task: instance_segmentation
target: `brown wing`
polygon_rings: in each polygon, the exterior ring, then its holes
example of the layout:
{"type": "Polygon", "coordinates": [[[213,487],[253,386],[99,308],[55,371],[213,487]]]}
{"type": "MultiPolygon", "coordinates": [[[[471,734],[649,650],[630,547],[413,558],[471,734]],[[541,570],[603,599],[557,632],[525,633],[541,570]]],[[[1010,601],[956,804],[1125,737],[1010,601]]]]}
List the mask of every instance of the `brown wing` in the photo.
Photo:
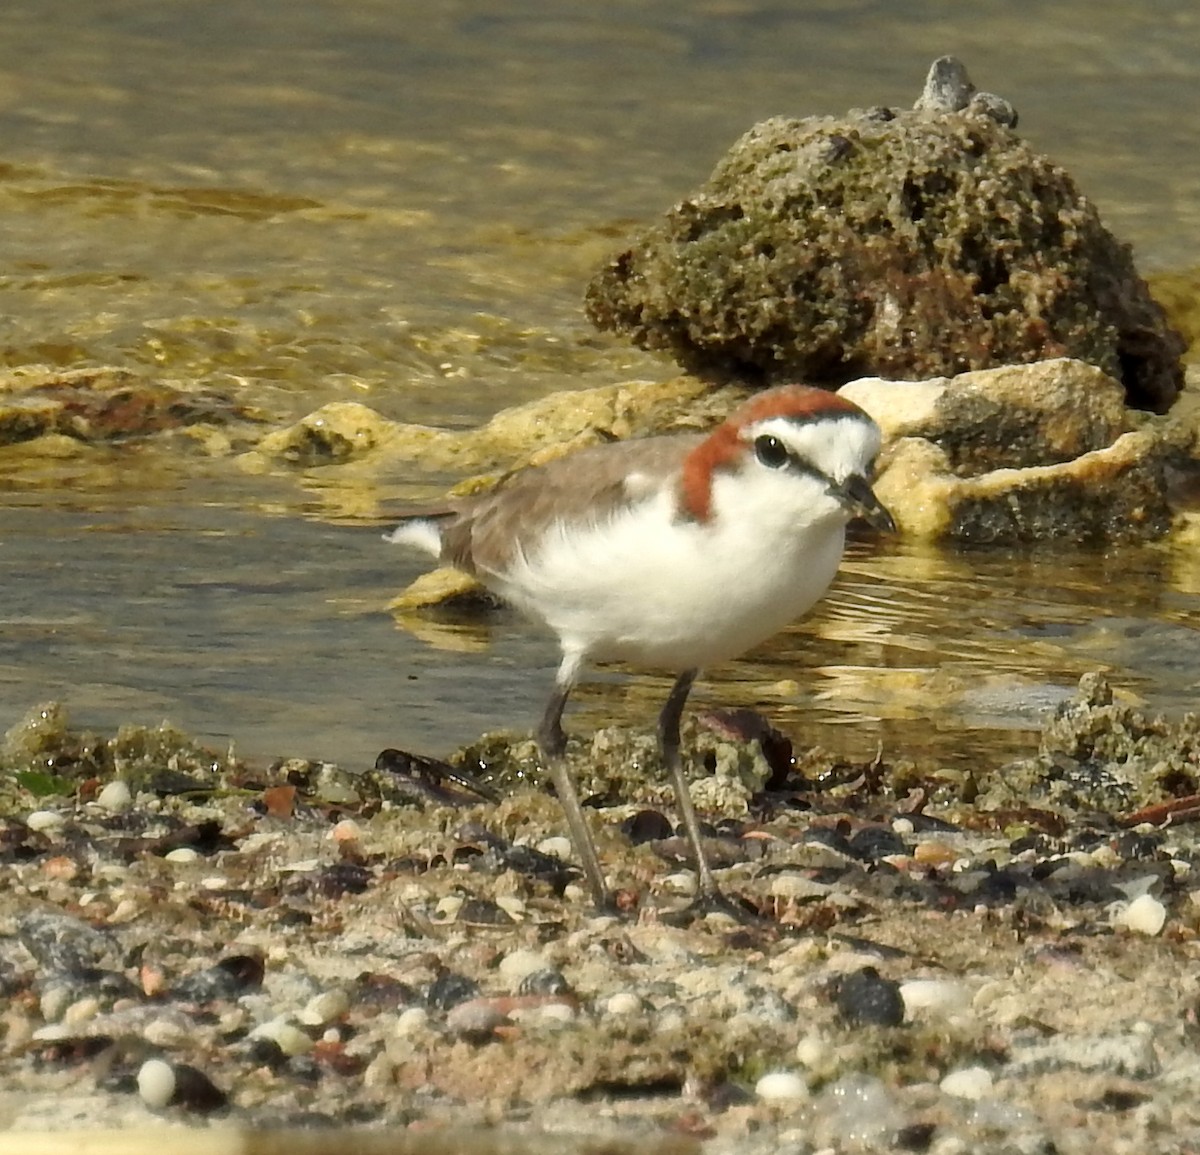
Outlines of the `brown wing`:
{"type": "Polygon", "coordinates": [[[588,447],[542,465],[525,468],[507,475],[488,493],[449,504],[454,513],[442,524],[443,560],[471,573],[502,571],[518,550],[529,551],[552,525],[561,521],[598,521],[650,494],[679,468],[683,456],[705,438],[700,434],[675,434],[588,447]]]}

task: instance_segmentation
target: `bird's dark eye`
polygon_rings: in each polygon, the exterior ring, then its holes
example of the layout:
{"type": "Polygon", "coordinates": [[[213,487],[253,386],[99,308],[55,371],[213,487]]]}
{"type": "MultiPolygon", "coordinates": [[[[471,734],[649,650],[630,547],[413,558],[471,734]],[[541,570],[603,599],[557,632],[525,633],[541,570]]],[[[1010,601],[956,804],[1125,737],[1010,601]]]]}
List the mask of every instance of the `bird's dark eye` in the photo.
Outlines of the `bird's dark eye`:
{"type": "Polygon", "coordinates": [[[777,437],[770,435],[761,435],[755,439],[754,446],[756,456],[761,463],[769,468],[778,469],[786,466],[790,458],[790,454],[784,443],[777,437]]]}

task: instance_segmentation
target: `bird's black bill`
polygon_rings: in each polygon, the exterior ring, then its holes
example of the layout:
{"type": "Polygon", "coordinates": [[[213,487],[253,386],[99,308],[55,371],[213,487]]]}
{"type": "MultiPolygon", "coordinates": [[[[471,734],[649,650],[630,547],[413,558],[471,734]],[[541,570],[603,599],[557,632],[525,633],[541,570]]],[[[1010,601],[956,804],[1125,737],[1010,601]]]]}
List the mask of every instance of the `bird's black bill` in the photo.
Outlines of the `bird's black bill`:
{"type": "Polygon", "coordinates": [[[860,475],[853,475],[838,487],[836,491],[839,497],[853,515],[860,518],[873,528],[881,532],[890,533],[896,532],[897,526],[891,514],[879,500],[866,479],[860,475]]]}

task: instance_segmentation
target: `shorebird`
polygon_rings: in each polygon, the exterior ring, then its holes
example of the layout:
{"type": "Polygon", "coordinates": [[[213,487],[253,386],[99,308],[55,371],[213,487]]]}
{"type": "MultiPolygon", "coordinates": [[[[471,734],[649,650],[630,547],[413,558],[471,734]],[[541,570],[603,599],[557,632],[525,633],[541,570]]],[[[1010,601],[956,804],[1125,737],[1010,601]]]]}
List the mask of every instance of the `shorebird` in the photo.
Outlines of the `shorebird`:
{"type": "Polygon", "coordinates": [[[884,532],[896,527],[869,484],[880,444],[879,428],[863,410],[834,393],[799,384],[759,392],[710,433],[675,433],[589,447],[507,475],[492,490],[405,517],[386,540],[419,548],[474,576],[492,592],[556,633],[563,653],[551,695],[536,732],[592,894],[600,907],[609,904],[609,889],[564,756],[563,710],[585,663],[615,661],[672,671],[678,675],[658,718],[658,741],[697,867],[698,898],[720,900],[680,758],[680,718],[699,670],[737,657],[806,613],[824,594],[840,566],[847,523],[857,516],[884,532]]]}

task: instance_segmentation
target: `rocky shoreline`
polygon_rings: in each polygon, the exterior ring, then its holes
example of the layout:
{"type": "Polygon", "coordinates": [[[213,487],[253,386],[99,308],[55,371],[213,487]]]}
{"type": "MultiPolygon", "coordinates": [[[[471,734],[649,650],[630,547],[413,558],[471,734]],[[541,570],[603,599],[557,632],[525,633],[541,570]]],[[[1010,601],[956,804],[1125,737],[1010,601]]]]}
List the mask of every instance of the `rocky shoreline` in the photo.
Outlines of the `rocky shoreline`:
{"type": "MultiPolygon", "coordinates": [[[[298,761],[246,766],[166,730],[79,736],[55,710],[39,709],[7,735],[4,756],[10,786],[2,822],[3,1125],[13,1130],[146,1126],[149,1121],[246,1130],[329,1127],[331,1144],[349,1127],[407,1135],[405,1150],[481,1150],[555,1133],[566,1150],[704,1150],[1171,1151],[1200,1136],[1192,1085],[1200,1070],[1194,967],[1198,936],[1200,728],[1193,717],[1173,724],[1115,702],[1103,678],[1090,676],[1047,724],[1039,753],[1024,762],[965,775],[903,763],[837,764],[817,751],[792,752],[783,735],[717,717],[688,735],[722,884],[746,906],[745,922],[689,908],[694,881],[650,765],[597,806],[598,843],[623,910],[605,915],[588,908],[555,805],[536,785],[529,742],[497,736],[460,754],[456,767],[491,780],[503,799],[491,805],[425,768],[396,764],[363,776],[298,761]],[[758,787],[721,796],[710,784],[740,767],[758,787]],[[525,784],[508,789],[506,758],[523,765],[525,784]]],[[[603,746],[624,766],[651,736],[609,731],[572,747],[572,757],[596,765],[603,746]]]]}

